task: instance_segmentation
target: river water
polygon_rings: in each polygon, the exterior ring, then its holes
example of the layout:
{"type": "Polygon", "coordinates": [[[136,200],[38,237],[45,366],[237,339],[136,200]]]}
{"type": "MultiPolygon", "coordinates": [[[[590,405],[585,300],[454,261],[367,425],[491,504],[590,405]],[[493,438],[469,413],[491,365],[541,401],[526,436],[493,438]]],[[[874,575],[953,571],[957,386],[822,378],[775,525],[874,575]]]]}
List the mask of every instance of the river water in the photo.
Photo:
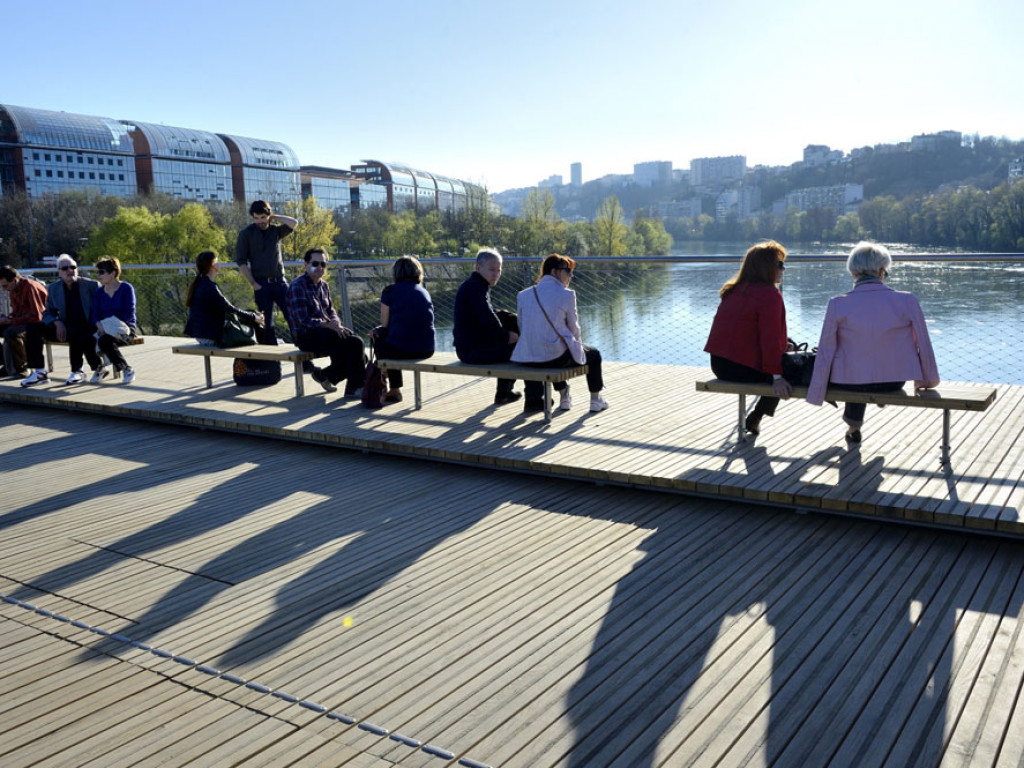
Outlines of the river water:
{"type": "MultiPolygon", "coordinates": [[[[1024,261],[970,261],[900,262],[897,256],[888,284],[896,289],[914,292],[923,308],[943,380],[1024,384],[1024,261]]],[[[718,302],[718,288],[738,267],[733,263],[671,263],[651,267],[657,274],[612,293],[593,289],[579,273],[580,316],[586,342],[599,348],[608,360],[707,366],[707,355],[702,351],[718,302]]],[[[851,290],[852,282],[843,262],[790,261],[782,285],[790,337],[816,346],[829,297],[851,290]]]]}

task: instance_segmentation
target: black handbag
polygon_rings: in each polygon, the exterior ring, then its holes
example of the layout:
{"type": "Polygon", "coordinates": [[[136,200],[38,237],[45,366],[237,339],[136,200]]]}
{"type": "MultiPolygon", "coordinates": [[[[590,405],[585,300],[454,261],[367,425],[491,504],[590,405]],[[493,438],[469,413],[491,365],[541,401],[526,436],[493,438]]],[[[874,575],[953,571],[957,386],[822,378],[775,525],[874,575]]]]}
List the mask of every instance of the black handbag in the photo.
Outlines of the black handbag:
{"type": "Polygon", "coordinates": [[[233,314],[227,313],[218,346],[225,348],[230,348],[253,345],[256,345],[255,335],[255,331],[253,327],[246,325],[233,314]]]}
{"type": "Polygon", "coordinates": [[[371,409],[378,409],[383,407],[387,390],[387,384],[384,371],[376,364],[373,345],[371,343],[371,353],[365,369],[364,381],[361,400],[364,407],[371,409]]]}
{"type": "Polygon", "coordinates": [[[233,365],[233,378],[236,386],[270,386],[278,383],[282,379],[281,362],[274,360],[260,360],[236,358],[233,365]]]}
{"type": "Polygon", "coordinates": [[[808,351],[806,343],[797,344],[790,340],[796,349],[784,353],[781,360],[782,376],[787,382],[793,386],[808,387],[811,382],[816,355],[816,348],[808,351]]]}

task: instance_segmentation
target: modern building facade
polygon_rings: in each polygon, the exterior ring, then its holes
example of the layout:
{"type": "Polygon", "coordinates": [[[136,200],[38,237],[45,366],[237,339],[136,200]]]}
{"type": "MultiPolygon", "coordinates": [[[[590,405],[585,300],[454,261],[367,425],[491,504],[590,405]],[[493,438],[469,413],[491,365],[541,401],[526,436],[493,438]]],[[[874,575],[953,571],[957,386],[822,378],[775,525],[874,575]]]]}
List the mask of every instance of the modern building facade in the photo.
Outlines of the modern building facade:
{"type": "Polygon", "coordinates": [[[263,199],[272,204],[300,200],[300,167],[298,157],[291,148],[280,142],[223,134],[217,134],[227,145],[230,157],[234,198],[241,202],[263,199]]]}
{"type": "MultiPolygon", "coordinates": [[[[358,164],[351,166],[352,172],[361,182],[382,186],[385,190],[387,210],[394,213],[410,210],[423,213],[433,210],[456,213],[466,208],[474,197],[486,198],[486,193],[482,188],[465,182],[415,169],[405,165],[374,160],[365,160],[358,164]]],[[[366,186],[360,186],[358,207],[369,207],[370,199],[363,200],[364,191],[372,193],[366,186]]]]}
{"type": "Polygon", "coordinates": [[[785,196],[783,205],[776,208],[776,212],[783,212],[787,208],[793,207],[801,211],[806,211],[815,208],[832,208],[837,215],[855,212],[863,200],[863,184],[843,184],[837,185],[805,188],[794,190],[785,196]]]}
{"type": "Polygon", "coordinates": [[[570,169],[570,173],[571,185],[578,188],[582,186],[582,165],[579,161],[571,164],[570,169]]]}
{"type": "Polygon", "coordinates": [[[696,187],[704,186],[726,181],[741,180],[746,172],[746,156],[727,156],[729,157],[697,158],[690,161],[690,184],[696,187]]]}
{"type": "Polygon", "coordinates": [[[203,131],[139,122],[130,123],[122,121],[128,128],[134,146],[135,162],[138,191],[143,194],[162,192],[182,199],[195,200],[230,201],[234,198],[233,190],[231,157],[225,142],[215,134],[203,131]]]}
{"type": "Polygon", "coordinates": [[[5,105],[0,105],[0,182],[5,195],[20,189],[33,198],[67,189],[92,189],[104,195],[123,196],[135,194],[137,190],[133,145],[127,126],[118,121],[106,118],[5,105]]]}
{"type": "Polygon", "coordinates": [[[634,164],[633,179],[636,184],[644,187],[665,186],[671,184],[673,168],[671,161],[654,161],[634,164]]]}

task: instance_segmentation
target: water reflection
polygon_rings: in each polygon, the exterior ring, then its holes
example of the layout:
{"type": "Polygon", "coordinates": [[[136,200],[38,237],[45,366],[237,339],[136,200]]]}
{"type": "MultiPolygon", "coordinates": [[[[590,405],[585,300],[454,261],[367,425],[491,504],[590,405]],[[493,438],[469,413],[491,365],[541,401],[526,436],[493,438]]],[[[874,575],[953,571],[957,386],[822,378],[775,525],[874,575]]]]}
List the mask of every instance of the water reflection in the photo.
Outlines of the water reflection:
{"type": "MultiPolygon", "coordinates": [[[[702,351],[719,301],[717,292],[722,283],[736,271],[744,247],[709,245],[702,251],[676,255],[733,257],[737,260],[697,263],[581,264],[574,279],[585,342],[599,348],[608,360],[707,367],[707,355],[702,351]]],[[[1024,359],[1019,342],[1024,326],[1020,308],[1024,302],[1024,261],[958,262],[900,261],[898,254],[888,284],[897,289],[915,293],[927,318],[942,380],[1024,384],[1024,359]]],[[[853,288],[843,261],[789,261],[783,286],[790,337],[816,345],[829,298],[853,288]]],[[[535,265],[510,264],[494,293],[496,306],[515,308],[515,292],[535,278],[535,265]]],[[[451,322],[446,300],[436,295],[438,348],[451,349],[451,322]]],[[[821,251],[833,255],[848,249],[831,246],[821,251]]],[[[802,248],[800,255],[810,255],[812,251],[802,248]]]]}

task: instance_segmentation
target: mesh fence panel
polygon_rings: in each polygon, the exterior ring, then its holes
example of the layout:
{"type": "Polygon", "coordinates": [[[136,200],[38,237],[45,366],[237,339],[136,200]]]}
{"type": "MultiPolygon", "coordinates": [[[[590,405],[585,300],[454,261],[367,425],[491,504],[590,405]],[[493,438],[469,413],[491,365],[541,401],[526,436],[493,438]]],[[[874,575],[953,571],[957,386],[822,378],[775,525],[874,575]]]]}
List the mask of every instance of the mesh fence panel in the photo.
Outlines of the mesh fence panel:
{"type": "MultiPolygon", "coordinates": [[[[715,261],[631,259],[627,261],[583,260],[577,268],[570,286],[576,290],[584,342],[600,349],[606,360],[699,366],[708,366],[703,347],[718,304],[718,287],[738,269],[736,259],[715,261]]],[[[1024,327],[1024,259],[992,261],[899,261],[888,282],[894,289],[911,291],[918,297],[926,316],[943,380],[1024,384],[1024,350],[1020,341],[1024,327]]],[[[852,283],[841,261],[801,260],[790,257],[783,286],[790,337],[816,345],[829,298],[850,289],[852,283]]],[[[136,287],[138,320],[143,333],[181,336],[187,314],[183,301],[193,272],[189,267],[163,266],[125,266],[123,277],[136,287]]],[[[379,296],[391,279],[392,262],[333,262],[328,275],[334,301],[344,320],[363,336],[379,322],[379,296]]],[[[437,349],[453,350],[452,321],[456,290],[473,270],[473,260],[424,260],[425,286],[434,301],[437,349]]],[[[539,259],[506,259],[500,283],[491,290],[494,307],[515,311],[517,293],[536,281],[539,259]]],[[[253,308],[252,289],[228,263],[217,283],[236,306],[253,308]]],[[[282,339],[291,339],[281,317],[276,317],[282,339]]],[[[298,264],[287,266],[289,280],[301,273],[298,264]]],[[[54,280],[53,273],[39,272],[40,279],[54,280]]]]}

